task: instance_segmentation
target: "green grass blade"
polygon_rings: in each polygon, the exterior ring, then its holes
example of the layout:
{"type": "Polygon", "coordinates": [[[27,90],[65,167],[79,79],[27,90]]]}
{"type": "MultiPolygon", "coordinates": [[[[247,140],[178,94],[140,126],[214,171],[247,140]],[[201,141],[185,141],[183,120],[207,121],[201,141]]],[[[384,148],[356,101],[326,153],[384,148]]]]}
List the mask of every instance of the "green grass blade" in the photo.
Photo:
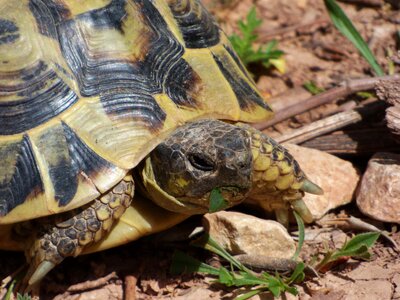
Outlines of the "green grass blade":
{"type": "Polygon", "coordinates": [[[235,298],[234,300],[245,300],[249,299],[254,296],[268,290],[267,288],[260,288],[258,289],[252,290],[235,298]]]}
{"type": "Polygon", "coordinates": [[[374,56],[368,46],[352,23],[340,7],[335,0],[324,0],[325,5],[332,20],[332,21],[339,31],[351,41],[369,63],[374,71],[378,76],[383,76],[384,72],[377,62],[374,56]]]}
{"type": "Polygon", "coordinates": [[[171,265],[170,269],[170,273],[174,275],[184,273],[193,273],[197,272],[202,273],[214,275],[218,276],[220,270],[201,262],[194,258],[180,251],[176,251],[173,256],[171,265]]]}
{"type": "Polygon", "coordinates": [[[293,211],[298,227],[299,232],[299,236],[298,245],[295,254],[294,254],[292,259],[295,260],[297,260],[301,250],[304,243],[305,233],[305,228],[303,220],[297,212],[293,211]]]}

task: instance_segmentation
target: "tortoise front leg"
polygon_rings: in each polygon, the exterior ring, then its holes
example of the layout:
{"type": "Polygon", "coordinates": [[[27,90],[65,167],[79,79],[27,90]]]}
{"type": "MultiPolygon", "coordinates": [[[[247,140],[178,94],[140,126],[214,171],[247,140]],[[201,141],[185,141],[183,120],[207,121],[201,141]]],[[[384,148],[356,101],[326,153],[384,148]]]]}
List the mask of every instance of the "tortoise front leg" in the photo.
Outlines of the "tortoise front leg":
{"type": "Polygon", "coordinates": [[[25,252],[29,265],[29,269],[24,282],[29,286],[33,286],[46,276],[47,273],[68,256],[76,256],[80,254],[84,248],[102,239],[110,230],[115,221],[119,219],[125,211],[131,204],[134,193],[134,182],[131,175],[127,175],[124,179],[117,184],[114,188],[106,193],[83,208],[76,209],[58,216],[44,218],[37,221],[37,229],[32,246],[25,252]]]}
{"type": "Polygon", "coordinates": [[[252,127],[245,124],[239,123],[236,125],[246,130],[251,138],[251,144],[253,159],[253,179],[252,188],[247,201],[251,202],[255,202],[267,211],[274,211],[279,222],[287,226],[289,221],[289,209],[291,208],[298,212],[304,221],[308,223],[312,222],[313,218],[311,213],[302,199],[305,192],[318,195],[324,194],[322,189],[308,179],[296,161],[285,148],[263,133],[252,127]]]}

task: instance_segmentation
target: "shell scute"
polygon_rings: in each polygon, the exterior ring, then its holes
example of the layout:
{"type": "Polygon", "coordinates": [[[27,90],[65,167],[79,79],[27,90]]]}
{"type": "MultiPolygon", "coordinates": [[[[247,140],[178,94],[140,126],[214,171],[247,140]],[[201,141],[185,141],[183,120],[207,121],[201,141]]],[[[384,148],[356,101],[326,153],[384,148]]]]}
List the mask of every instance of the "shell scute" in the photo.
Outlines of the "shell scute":
{"type": "Polygon", "coordinates": [[[6,215],[17,206],[23,203],[26,199],[31,198],[43,193],[44,189],[40,173],[37,166],[29,137],[25,135],[19,140],[0,143],[0,218],[6,215]]]}

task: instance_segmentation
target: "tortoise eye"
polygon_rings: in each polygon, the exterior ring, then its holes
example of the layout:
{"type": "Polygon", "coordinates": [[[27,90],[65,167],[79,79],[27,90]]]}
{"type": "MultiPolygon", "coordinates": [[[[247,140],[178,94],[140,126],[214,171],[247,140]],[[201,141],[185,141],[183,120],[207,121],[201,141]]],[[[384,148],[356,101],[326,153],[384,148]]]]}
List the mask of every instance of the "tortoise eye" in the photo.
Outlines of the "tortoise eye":
{"type": "Polygon", "coordinates": [[[197,169],[204,171],[213,171],[215,167],[215,165],[213,161],[208,157],[203,154],[197,153],[191,153],[190,155],[189,153],[188,159],[192,166],[197,169]]]}

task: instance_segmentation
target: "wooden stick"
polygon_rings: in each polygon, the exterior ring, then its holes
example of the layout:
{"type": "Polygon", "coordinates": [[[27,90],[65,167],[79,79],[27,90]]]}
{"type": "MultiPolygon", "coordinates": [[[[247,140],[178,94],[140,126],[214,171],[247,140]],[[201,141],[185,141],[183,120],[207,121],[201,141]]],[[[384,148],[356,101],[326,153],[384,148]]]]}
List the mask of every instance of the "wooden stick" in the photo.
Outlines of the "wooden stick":
{"type": "Polygon", "coordinates": [[[368,78],[351,80],[347,80],[342,83],[338,87],[334,88],[322,93],[311,97],[305,100],[298,103],[285,108],[285,109],[276,112],[275,117],[271,120],[258,123],[254,124],[254,127],[261,130],[280,122],[291,117],[309,110],[324,104],[326,104],[344,97],[357,92],[362,91],[370,90],[374,88],[376,83],[381,80],[389,80],[400,79],[400,74],[396,74],[394,75],[368,78]]]}
{"type": "Polygon", "coordinates": [[[359,5],[362,5],[374,7],[379,7],[383,5],[384,3],[384,1],[382,0],[339,0],[337,1],[348,3],[359,5]]]}
{"type": "Polygon", "coordinates": [[[258,36],[258,40],[256,40],[260,43],[264,43],[269,41],[274,37],[288,33],[298,31],[300,31],[305,28],[309,29],[309,28],[313,26],[317,26],[321,27],[329,25],[330,23],[329,19],[326,17],[320,17],[320,18],[313,20],[309,22],[303,22],[291,26],[281,27],[271,30],[268,31],[264,30],[258,30],[257,32],[258,36]]]}
{"type": "Polygon", "coordinates": [[[370,155],[377,152],[385,152],[398,151],[399,145],[395,140],[387,128],[382,123],[382,127],[372,128],[356,129],[348,131],[339,131],[331,134],[318,137],[301,144],[303,146],[320,150],[329,153],[337,155],[370,155]]]}
{"type": "Polygon", "coordinates": [[[275,138],[279,143],[288,142],[298,144],[313,138],[336,130],[344,127],[348,125],[356,123],[362,120],[365,116],[373,114],[378,110],[383,109],[386,105],[384,102],[377,100],[372,101],[367,104],[353,110],[345,111],[325,118],[306,125],[298,129],[292,131],[288,133],[275,138]]]}

